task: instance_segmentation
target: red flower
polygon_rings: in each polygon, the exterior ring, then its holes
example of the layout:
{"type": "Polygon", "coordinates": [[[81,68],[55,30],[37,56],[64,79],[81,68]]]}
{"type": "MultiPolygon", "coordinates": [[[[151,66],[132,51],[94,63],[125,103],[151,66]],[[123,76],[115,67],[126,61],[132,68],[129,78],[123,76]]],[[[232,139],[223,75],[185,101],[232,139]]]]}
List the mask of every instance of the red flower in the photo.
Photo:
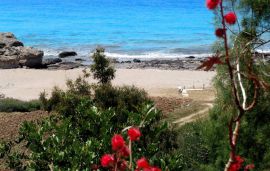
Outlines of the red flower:
{"type": "Polygon", "coordinates": [[[118,134],[117,134],[113,136],[111,141],[112,145],[112,149],[115,150],[115,151],[120,149],[124,147],[125,146],[125,142],[122,136],[118,134]]]}
{"type": "Polygon", "coordinates": [[[126,171],[127,169],[127,162],[126,161],[122,161],[119,166],[119,170],[122,171],[126,171]]]}
{"type": "Polygon", "coordinates": [[[141,135],[141,133],[139,129],[137,128],[133,128],[135,127],[131,128],[128,130],[128,135],[131,141],[134,141],[139,140],[139,139],[141,135]]]}
{"type": "Polygon", "coordinates": [[[220,0],[206,0],[206,5],[208,9],[212,10],[216,8],[218,6],[220,2],[220,0]]]}
{"type": "Polygon", "coordinates": [[[236,156],[235,158],[235,162],[236,162],[240,164],[242,164],[244,161],[243,157],[242,159],[241,156],[236,156]]]}
{"type": "Polygon", "coordinates": [[[246,166],[244,170],[245,171],[253,170],[255,167],[255,165],[254,164],[250,164],[246,166]]]}
{"type": "Polygon", "coordinates": [[[149,168],[150,166],[146,158],[142,157],[144,158],[142,158],[138,160],[137,161],[137,168],[141,169],[145,168],[149,168]]]}
{"type": "Polygon", "coordinates": [[[217,28],[219,29],[216,29],[215,34],[217,37],[222,38],[224,36],[225,32],[225,30],[221,28],[217,28]]]}
{"type": "Polygon", "coordinates": [[[237,156],[236,155],[235,160],[231,165],[229,168],[229,171],[239,171],[242,167],[242,165],[244,161],[243,157],[242,159],[241,156],[237,156]]]}
{"type": "Polygon", "coordinates": [[[120,155],[124,157],[128,157],[130,154],[130,149],[125,145],[124,147],[120,149],[120,155]]]}
{"type": "Polygon", "coordinates": [[[109,154],[106,154],[102,156],[101,160],[101,164],[103,167],[107,167],[111,166],[114,162],[114,159],[113,155],[109,154]]]}
{"type": "Polygon", "coordinates": [[[152,171],[162,171],[160,168],[156,167],[152,167],[151,170],[152,171]]]}
{"type": "Polygon", "coordinates": [[[231,25],[236,23],[237,18],[235,14],[236,13],[230,12],[228,13],[224,16],[225,20],[228,24],[232,24],[231,25]]]}

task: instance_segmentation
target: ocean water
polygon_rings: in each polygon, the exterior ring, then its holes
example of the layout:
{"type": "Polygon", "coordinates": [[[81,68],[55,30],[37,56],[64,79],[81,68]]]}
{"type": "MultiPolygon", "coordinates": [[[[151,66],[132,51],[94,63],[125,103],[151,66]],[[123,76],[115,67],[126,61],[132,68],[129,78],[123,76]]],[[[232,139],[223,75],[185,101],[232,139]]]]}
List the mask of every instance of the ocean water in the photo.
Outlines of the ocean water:
{"type": "Polygon", "coordinates": [[[0,32],[13,32],[27,46],[33,46],[41,49],[45,51],[45,55],[54,55],[64,50],[75,50],[81,55],[86,55],[99,45],[105,47],[109,55],[113,57],[167,58],[171,57],[175,58],[188,55],[204,55],[210,53],[210,48],[216,38],[213,33],[214,28],[213,23],[213,14],[205,8],[205,0],[0,0],[0,32]]]}

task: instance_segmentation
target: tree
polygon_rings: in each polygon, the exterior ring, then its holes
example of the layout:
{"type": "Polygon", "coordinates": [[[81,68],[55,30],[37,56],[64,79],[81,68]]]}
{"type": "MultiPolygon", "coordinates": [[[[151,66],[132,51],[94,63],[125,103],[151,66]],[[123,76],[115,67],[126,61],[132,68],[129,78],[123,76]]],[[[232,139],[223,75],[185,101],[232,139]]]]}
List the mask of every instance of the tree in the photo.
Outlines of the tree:
{"type": "Polygon", "coordinates": [[[96,49],[92,57],[94,63],[90,66],[91,71],[93,72],[95,80],[96,79],[98,79],[99,83],[104,84],[110,84],[112,79],[114,79],[115,75],[115,70],[111,65],[110,67],[110,62],[106,57],[104,53],[105,51],[105,49],[100,47],[96,49]]]}
{"type": "MultiPolygon", "coordinates": [[[[270,93],[264,90],[269,88],[270,79],[268,74],[270,66],[268,62],[260,61],[260,54],[254,53],[258,48],[270,42],[270,40],[263,39],[262,35],[270,32],[269,21],[269,16],[270,4],[269,0],[223,0],[219,1],[213,0],[206,1],[217,8],[221,14],[217,14],[217,18],[221,19],[221,29],[223,32],[216,32],[217,36],[221,38],[220,42],[225,44],[223,48],[217,48],[222,53],[217,56],[227,65],[219,65],[217,69],[217,74],[215,82],[215,86],[217,90],[217,98],[215,106],[211,113],[209,126],[208,139],[209,146],[212,151],[210,163],[214,164],[216,169],[220,170],[226,164],[225,170],[232,170],[233,166],[238,171],[243,162],[239,155],[245,157],[245,161],[254,163],[259,170],[270,169],[270,149],[269,139],[270,121],[270,101],[265,99],[270,99],[270,93]],[[243,18],[238,25],[238,29],[229,25],[225,24],[226,18],[224,11],[232,8],[234,14],[236,9],[243,10],[243,18]],[[228,154],[230,154],[230,160],[225,164],[228,154]],[[222,133],[229,127],[229,134],[222,133]],[[226,32],[230,32],[231,37],[229,38],[226,32]],[[263,9],[261,5],[265,5],[263,9]],[[228,142],[229,139],[229,144],[223,142],[228,142]]],[[[233,20],[229,20],[229,24],[233,20]]]]}

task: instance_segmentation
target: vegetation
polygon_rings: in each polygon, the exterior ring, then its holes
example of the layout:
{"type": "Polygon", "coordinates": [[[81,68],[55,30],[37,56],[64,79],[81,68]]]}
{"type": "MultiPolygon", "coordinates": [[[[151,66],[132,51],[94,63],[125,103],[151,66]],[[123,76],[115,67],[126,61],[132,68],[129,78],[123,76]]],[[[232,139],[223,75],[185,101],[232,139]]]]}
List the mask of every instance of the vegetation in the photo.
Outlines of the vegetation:
{"type": "MultiPolygon", "coordinates": [[[[114,87],[110,84],[89,84],[86,80],[87,76],[86,71],[84,75],[75,80],[67,82],[68,89],[64,91],[56,87],[48,99],[45,92],[41,94],[40,99],[43,108],[51,111],[55,114],[41,121],[36,122],[25,122],[20,129],[20,135],[17,142],[27,149],[27,153],[17,151],[8,153],[8,163],[9,167],[19,170],[31,169],[38,170],[47,170],[51,169],[56,170],[77,170],[88,170],[96,165],[100,166],[100,161],[101,155],[110,151],[110,145],[111,137],[116,133],[121,133],[122,130],[130,126],[139,126],[142,134],[139,142],[133,146],[138,150],[133,153],[134,161],[144,156],[150,159],[149,162],[164,169],[169,166],[176,168],[181,166],[174,150],[178,147],[176,132],[172,130],[166,122],[162,121],[162,116],[160,112],[155,109],[146,92],[135,87],[123,86],[125,87],[114,87]]],[[[123,136],[128,136],[124,133],[123,136]]]]}
{"type": "Polygon", "coordinates": [[[41,102],[37,100],[27,101],[23,101],[11,98],[7,98],[3,99],[0,99],[0,112],[29,112],[31,111],[40,110],[41,106],[41,102]]]}
{"type": "Polygon", "coordinates": [[[94,78],[98,79],[99,83],[103,84],[107,84],[110,83],[111,80],[114,79],[115,75],[115,70],[114,68],[110,66],[110,62],[106,57],[104,53],[105,51],[105,49],[100,47],[101,48],[97,48],[92,57],[94,63],[95,64],[91,65],[91,70],[93,74],[94,78]]]}

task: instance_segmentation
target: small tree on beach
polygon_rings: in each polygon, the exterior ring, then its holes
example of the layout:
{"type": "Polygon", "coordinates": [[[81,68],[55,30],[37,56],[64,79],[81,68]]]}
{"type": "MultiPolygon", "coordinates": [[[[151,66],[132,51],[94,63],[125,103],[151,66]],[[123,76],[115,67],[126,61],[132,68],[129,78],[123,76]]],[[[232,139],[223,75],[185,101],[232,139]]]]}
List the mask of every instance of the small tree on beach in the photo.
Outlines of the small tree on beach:
{"type": "Polygon", "coordinates": [[[93,62],[94,62],[91,66],[90,68],[93,73],[93,75],[95,79],[98,79],[99,83],[104,84],[110,84],[111,80],[114,79],[115,75],[115,69],[111,66],[110,65],[110,60],[106,58],[105,53],[104,55],[105,49],[100,47],[96,49],[92,56],[93,62]]]}

